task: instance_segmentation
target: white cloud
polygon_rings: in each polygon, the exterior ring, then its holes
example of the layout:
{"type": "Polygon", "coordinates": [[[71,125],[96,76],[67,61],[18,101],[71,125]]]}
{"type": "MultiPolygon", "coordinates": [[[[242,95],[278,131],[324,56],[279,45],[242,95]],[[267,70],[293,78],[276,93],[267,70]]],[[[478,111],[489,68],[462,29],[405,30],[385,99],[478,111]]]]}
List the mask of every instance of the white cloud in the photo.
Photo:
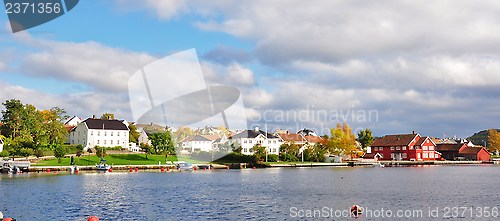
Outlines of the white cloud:
{"type": "Polygon", "coordinates": [[[20,68],[23,73],[38,77],[48,77],[61,80],[72,81],[85,84],[97,90],[114,91],[126,91],[129,77],[138,69],[154,60],[154,57],[144,53],[133,52],[121,49],[113,48],[94,42],[75,43],[71,42],[37,41],[41,51],[32,53],[26,55],[20,68]]]}

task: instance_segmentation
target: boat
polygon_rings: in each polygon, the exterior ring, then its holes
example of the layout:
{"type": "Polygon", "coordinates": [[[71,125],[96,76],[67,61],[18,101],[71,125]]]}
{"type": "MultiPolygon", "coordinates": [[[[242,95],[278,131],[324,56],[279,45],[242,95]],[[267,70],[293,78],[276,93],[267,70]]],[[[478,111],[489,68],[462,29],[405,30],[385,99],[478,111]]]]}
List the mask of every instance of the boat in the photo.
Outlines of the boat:
{"type": "Polygon", "coordinates": [[[26,171],[29,167],[30,166],[30,162],[26,161],[17,161],[7,160],[9,161],[4,161],[0,163],[1,172],[6,173],[13,174],[20,173],[24,170],[26,171]]]}
{"type": "Polygon", "coordinates": [[[191,164],[184,162],[178,162],[176,165],[178,170],[183,171],[187,171],[195,169],[193,168],[195,167],[191,164]]]}
{"type": "Polygon", "coordinates": [[[106,160],[103,158],[101,158],[101,160],[99,164],[96,164],[96,167],[97,171],[101,171],[106,172],[110,170],[111,168],[111,166],[106,164],[106,160]]]}
{"type": "Polygon", "coordinates": [[[378,166],[382,168],[386,166],[385,165],[381,163],[379,163],[378,166]]]}

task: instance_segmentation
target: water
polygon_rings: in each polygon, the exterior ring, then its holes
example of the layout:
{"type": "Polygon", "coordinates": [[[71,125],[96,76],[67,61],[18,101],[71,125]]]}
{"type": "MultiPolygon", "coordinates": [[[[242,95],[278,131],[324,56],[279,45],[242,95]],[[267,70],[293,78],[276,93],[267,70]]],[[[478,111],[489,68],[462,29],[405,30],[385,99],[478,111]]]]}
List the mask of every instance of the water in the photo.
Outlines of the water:
{"type": "Polygon", "coordinates": [[[441,166],[362,168],[323,168],[223,170],[166,173],[152,172],[99,174],[95,173],[74,175],[64,174],[44,174],[0,175],[0,211],[19,220],[84,220],[91,215],[96,215],[103,220],[296,220],[352,220],[352,217],[342,217],[342,213],[356,203],[365,209],[365,215],[358,220],[455,220],[450,212],[448,218],[444,217],[447,206],[450,210],[456,207],[472,207],[473,213],[465,212],[460,220],[498,220],[498,218],[479,216],[477,208],[491,211],[491,207],[500,207],[498,186],[500,182],[500,166],[486,166],[441,166]],[[394,217],[399,209],[404,213],[408,210],[422,211],[422,218],[417,212],[408,218],[382,217],[382,209],[391,211],[394,217]],[[438,218],[429,218],[429,209],[437,209],[438,218]],[[368,210],[372,212],[371,217],[366,217],[368,210]]]}

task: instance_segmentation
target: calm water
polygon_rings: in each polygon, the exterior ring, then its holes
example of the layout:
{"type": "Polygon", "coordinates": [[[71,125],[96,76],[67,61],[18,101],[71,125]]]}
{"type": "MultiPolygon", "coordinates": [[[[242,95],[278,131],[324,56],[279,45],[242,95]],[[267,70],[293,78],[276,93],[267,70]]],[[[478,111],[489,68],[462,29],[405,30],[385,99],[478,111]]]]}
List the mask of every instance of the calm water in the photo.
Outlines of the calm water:
{"type": "Polygon", "coordinates": [[[434,220],[428,217],[429,208],[434,209],[438,208],[438,220],[456,220],[452,218],[445,218],[446,207],[474,207],[472,218],[468,210],[460,220],[499,220],[499,218],[480,218],[476,207],[500,207],[499,189],[500,181],[500,166],[434,166],[412,167],[360,168],[329,168],[225,170],[163,173],[156,172],[89,174],[70,175],[66,174],[44,174],[0,175],[0,211],[19,220],[83,220],[90,215],[97,215],[103,220],[251,220],[323,220],[325,215],[333,215],[326,220],[352,220],[352,217],[335,217],[355,203],[365,208],[365,215],[371,209],[371,217],[364,216],[358,220],[408,220],[408,218],[381,217],[382,209],[391,211],[394,217],[399,209],[404,214],[408,210],[422,210],[422,216],[413,220],[434,220]],[[301,217],[310,214],[316,210],[316,218],[301,217]]]}

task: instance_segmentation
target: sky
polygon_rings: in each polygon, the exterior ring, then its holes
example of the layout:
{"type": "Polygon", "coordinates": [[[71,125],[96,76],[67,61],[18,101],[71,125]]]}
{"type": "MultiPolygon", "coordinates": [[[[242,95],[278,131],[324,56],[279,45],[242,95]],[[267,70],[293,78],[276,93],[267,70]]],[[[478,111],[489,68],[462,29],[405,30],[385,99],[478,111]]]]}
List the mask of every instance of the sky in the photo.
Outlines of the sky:
{"type": "Polygon", "coordinates": [[[356,131],[369,127],[377,137],[387,134],[418,132],[423,135],[438,137],[467,137],[481,130],[500,127],[500,1],[447,0],[430,2],[390,0],[381,2],[365,0],[335,1],[330,0],[306,1],[294,0],[214,1],[148,0],[82,0],[73,10],[54,20],[34,28],[12,34],[6,13],[0,13],[0,100],[17,99],[43,109],[57,106],[66,110],[68,114],[85,118],[107,112],[114,113],[117,118],[133,121],[127,83],[136,71],[160,58],[195,48],[207,84],[220,84],[233,86],[240,90],[249,127],[258,126],[272,130],[282,128],[295,132],[302,128],[311,128],[324,135],[339,122],[346,122],[356,131]]]}

